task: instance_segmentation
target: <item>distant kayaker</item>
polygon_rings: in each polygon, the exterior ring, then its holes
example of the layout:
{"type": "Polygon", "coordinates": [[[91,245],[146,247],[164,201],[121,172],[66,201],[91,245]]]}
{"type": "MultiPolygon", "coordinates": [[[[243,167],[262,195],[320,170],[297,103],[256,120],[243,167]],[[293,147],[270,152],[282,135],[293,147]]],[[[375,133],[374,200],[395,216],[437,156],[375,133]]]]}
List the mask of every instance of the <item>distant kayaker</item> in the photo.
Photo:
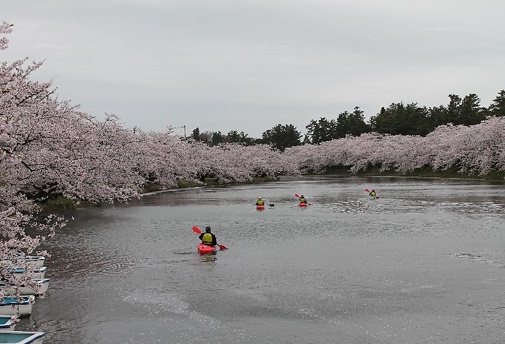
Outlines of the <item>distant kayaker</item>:
{"type": "Polygon", "coordinates": [[[210,226],[206,226],[205,233],[200,234],[199,238],[202,240],[202,244],[212,246],[217,245],[217,241],[216,236],[212,233],[211,232],[211,228],[210,226]]]}
{"type": "Polygon", "coordinates": [[[371,197],[375,199],[376,198],[376,194],[375,190],[371,190],[371,192],[369,194],[371,197]]]}
{"type": "Polygon", "coordinates": [[[305,199],[304,195],[301,195],[299,198],[299,203],[308,203],[306,197],[305,199]]]}
{"type": "Polygon", "coordinates": [[[257,206],[264,206],[265,203],[264,202],[262,198],[263,197],[258,197],[258,199],[256,203],[257,206]]]}

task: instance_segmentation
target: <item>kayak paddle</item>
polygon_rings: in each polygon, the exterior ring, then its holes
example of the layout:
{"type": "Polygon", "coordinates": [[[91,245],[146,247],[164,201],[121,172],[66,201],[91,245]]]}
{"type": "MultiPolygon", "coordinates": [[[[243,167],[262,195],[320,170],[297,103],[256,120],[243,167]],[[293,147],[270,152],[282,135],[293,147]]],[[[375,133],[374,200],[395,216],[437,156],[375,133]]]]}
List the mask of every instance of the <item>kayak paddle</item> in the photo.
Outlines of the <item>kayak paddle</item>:
{"type": "MultiPolygon", "coordinates": [[[[193,226],[192,228],[193,232],[198,233],[196,234],[200,234],[202,233],[200,229],[196,226],[193,226]]],[[[228,248],[224,245],[222,245],[218,244],[218,245],[221,250],[225,250],[228,248]]]]}

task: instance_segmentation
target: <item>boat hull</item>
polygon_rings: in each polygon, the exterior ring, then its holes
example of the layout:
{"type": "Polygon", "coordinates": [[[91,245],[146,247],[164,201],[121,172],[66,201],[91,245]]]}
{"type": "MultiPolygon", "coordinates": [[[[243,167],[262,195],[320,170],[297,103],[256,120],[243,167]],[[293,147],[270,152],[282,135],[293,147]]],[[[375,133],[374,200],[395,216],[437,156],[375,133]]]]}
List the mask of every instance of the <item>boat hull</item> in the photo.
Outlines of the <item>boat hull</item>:
{"type": "Polygon", "coordinates": [[[32,314],[32,307],[35,300],[35,296],[30,295],[28,296],[21,296],[20,298],[14,297],[5,297],[0,304],[0,314],[9,315],[13,315],[24,316],[32,314]]]}
{"type": "Polygon", "coordinates": [[[33,279],[34,285],[32,286],[27,285],[21,286],[16,287],[11,285],[6,286],[5,283],[0,282],[0,289],[4,289],[6,293],[11,294],[16,294],[16,289],[22,295],[43,295],[47,292],[50,280],[51,279],[33,279]]]}
{"type": "Polygon", "coordinates": [[[257,205],[256,208],[258,210],[264,210],[265,208],[265,206],[263,205],[257,205]]]}
{"type": "Polygon", "coordinates": [[[43,332],[18,331],[17,331],[11,331],[7,332],[0,332],[0,343],[26,344],[42,344],[45,333],[43,332]]]}
{"type": "Polygon", "coordinates": [[[0,332],[3,331],[13,331],[15,328],[16,323],[18,318],[14,315],[0,315],[0,332]]]}
{"type": "Polygon", "coordinates": [[[307,205],[307,203],[299,203],[299,205],[298,203],[299,207],[306,207],[307,205]]]}
{"type": "Polygon", "coordinates": [[[207,245],[201,244],[199,244],[197,248],[199,253],[202,254],[210,254],[217,251],[216,246],[207,245]]]}
{"type": "MultiPolygon", "coordinates": [[[[48,267],[42,266],[44,267],[39,267],[33,266],[33,269],[29,268],[28,272],[33,273],[35,277],[40,279],[44,279],[47,268],[48,267]]],[[[16,267],[14,268],[9,268],[8,270],[15,276],[23,276],[27,274],[27,270],[26,268],[22,267],[16,267]]]]}
{"type": "Polygon", "coordinates": [[[27,257],[20,258],[17,260],[25,261],[27,265],[30,265],[38,267],[43,267],[45,262],[45,257],[43,256],[25,256],[27,257]]]}
{"type": "Polygon", "coordinates": [[[38,267],[43,267],[46,259],[44,256],[26,256],[20,257],[22,256],[17,256],[7,260],[9,260],[17,263],[21,263],[24,267],[24,265],[31,267],[29,268],[38,267]]]}

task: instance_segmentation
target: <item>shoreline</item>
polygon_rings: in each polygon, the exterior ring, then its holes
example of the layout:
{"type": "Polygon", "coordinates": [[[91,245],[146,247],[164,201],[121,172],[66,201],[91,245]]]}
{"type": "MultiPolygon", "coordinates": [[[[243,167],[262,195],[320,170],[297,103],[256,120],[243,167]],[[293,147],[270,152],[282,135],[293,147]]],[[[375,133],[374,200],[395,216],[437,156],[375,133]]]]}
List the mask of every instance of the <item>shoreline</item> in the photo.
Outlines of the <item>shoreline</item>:
{"type": "MultiPolygon", "coordinates": [[[[179,185],[171,188],[154,188],[148,191],[139,193],[139,197],[168,192],[174,192],[178,190],[190,188],[221,187],[232,185],[269,183],[269,182],[294,180],[332,178],[394,178],[417,179],[433,179],[456,180],[477,181],[501,185],[505,185],[505,176],[505,172],[497,172],[490,176],[463,175],[454,171],[444,171],[438,172],[428,171],[421,171],[404,174],[390,170],[381,172],[377,169],[373,169],[352,174],[348,169],[338,168],[340,169],[332,169],[323,173],[317,174],[310,173],[293,176],[284,175],[274,178],[256,178],[251,181],[243,182],[219,183],[210,178],[202,185],[183,182],[179,185]]],[[[106,203],[91,204],[83,203],[76,205],[71,200],[59,197],[46,203],[39,204],[43,207],[43,212],[57,212],[84,207],[103,207],[106,203]]]]}
{"type": "Polygon", "coordinates": [[[392,170],[381,171],[377,168],[368,169],[364,171],[362,169],[356,173],[351,173],[348,168],[331,168],[320,174],[303,174],[303,176],[309,176],[313,175],[326,176],[349,177],[395,177],[412,178],[435,179],[447,179],[470,180],[492,181],[505,182],[505,171],[493,171],[486,175],[481,175],[473,173],[459,173],[456,168],[452,168],[444,170],[440,170],[434,171],[429,168],[418,169],[414,171],[406,173],[399,172],[392,170]]]}

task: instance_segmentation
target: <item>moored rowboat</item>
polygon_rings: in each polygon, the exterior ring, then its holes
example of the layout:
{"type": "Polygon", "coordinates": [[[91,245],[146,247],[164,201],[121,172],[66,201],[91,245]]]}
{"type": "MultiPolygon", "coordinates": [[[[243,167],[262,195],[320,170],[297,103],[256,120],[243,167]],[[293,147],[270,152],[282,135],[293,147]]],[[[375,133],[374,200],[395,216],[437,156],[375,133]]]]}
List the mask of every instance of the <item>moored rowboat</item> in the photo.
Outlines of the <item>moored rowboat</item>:
{"type": "Polygon", "coordinates": [[[44,256],[16,256],[11,258],[7,258],[7,261],[8,260],[21,263],[23,265],[35,267],[43,267],[46,259],[44,256]]]}
{"type": "Polygon", "coordinates": [[[7,286],[5,282],[0,281],[0,289],[6,290],[4,291],[9,294],[14,294],[18,291],[21,295],[37,295],[41,296],[45,294],[47,290],[49,285],[50,279],[36,279],[38,278],[32,280],[33,283],[30,284],[28,283],[21,286],[16,286],[8,284],[7,286]]]}
{"type": "Polygon", "coordinates": [[[43,332],[18,331],[17,331],[10,331],[6,332],[0,332],[0,343],[26,344],[42,344],[45,333],[43,332]]]}
{"type": "Polygon", "coordinates": [[[30,296],[10,297],[5,297],[1,300],[0,305],[0,314],[11,315],[20,315],[18,316],[30,315],[32,312],[32,307],[35,302],[35,295],[28,295],[30,296]]]}
{"type": "Polygon", "coordinates": [[[216,251],[216,246],[211,245],[207,245],[200,243],[197,248],[199,253],[202,254],[207,254],[212,253],[216,251]]]}
{"type": "Polygon", "coordinates": [[[45,261],[45,257],[43,256],[26,256],[24,257],[20,257],[16,259],[19,261],[24,262],[28,265],[32,265],[35,266],[40,267],[44,266],[45,261]]]}
{"type": "Polygon", "coordinates": [[[47,268],[48,267],[41,267],[33,266],[33,269],[31,266],[27,271],[27,268],[21,267],[8,268],[7,270],[15,276],[23,276],[23,275],[27,274],[27,272],[35,274],[37,278],[43,279],[45,275],[47,268]]]}
{"type": "Polygon", "coordinates": [[[17,316],[13,315],[0,315],[0,331],[13,331],[18,320],[19,320],[17,316]]]}

